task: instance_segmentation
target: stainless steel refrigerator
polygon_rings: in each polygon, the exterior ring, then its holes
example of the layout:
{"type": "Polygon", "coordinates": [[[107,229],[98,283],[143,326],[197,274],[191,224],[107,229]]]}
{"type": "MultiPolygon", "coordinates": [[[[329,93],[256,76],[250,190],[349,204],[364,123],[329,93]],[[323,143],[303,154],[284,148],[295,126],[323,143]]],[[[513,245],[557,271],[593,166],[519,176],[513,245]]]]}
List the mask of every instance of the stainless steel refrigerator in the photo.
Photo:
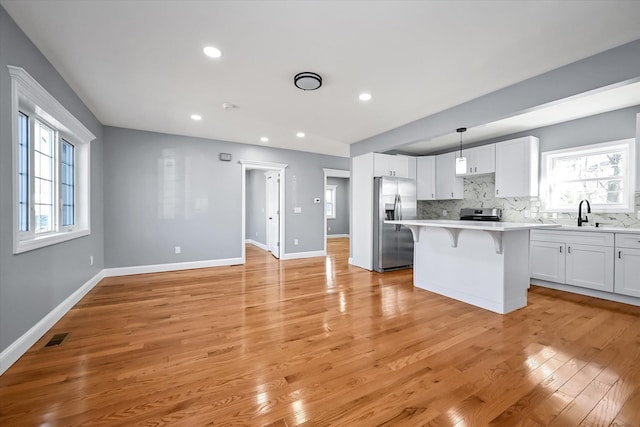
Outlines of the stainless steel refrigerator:
{"type": "Polygon", "coordinates": [[[408,228],[392,224],[385,224],[384,220],[416,219],[417,206],[416,195],[416,183],[414,179],[390,177],[374,177],[374,202],[373,235],[374,239],[373,252],[373,267],[375,271],[381,272],[394,269],[409,268],[413,266],[413,237],[411,232],[408,228]]]}

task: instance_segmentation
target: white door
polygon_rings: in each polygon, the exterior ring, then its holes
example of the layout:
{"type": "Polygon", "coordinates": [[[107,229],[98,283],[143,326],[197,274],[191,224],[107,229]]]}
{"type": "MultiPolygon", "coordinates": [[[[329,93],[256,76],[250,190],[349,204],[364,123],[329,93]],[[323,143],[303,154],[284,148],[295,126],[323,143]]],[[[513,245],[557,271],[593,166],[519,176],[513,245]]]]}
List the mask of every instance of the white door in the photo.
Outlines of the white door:
{"type": "Polygon", "coordinates": [[[271,172],[266,175],[267,181],[267,193],[266,197],[267,201],[267,243],[268,249],[276,258],[280,258],[280,248],[279,235],[280,230],[279,226],[280,222],[279,201],[280,197],[279,190],[279,182],[280,176],[279,172],[271,172]]]}

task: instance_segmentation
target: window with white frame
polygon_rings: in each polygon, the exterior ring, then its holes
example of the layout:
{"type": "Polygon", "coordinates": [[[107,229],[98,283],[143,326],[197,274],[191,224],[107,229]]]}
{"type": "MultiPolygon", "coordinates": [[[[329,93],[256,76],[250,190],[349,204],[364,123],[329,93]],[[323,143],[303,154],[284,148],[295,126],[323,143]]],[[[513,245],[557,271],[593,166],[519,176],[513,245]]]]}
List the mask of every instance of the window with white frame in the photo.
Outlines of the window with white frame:
{"type": "Polygon", "coordinates": [[[327,219],[336,219],[336,197],[337,185],[326,185],[325,192],[326,214],[327,219]]]}
{"type": "Polygon", "coordinates": [[[634,208],[635,164],[635,139],[628,139],[547,152],[542,152],[542,187],[541,196],[544,211],[555,212],[570,212],[577,211],[579,202],[584,199],[590,202],[592,210],[599,212],[631,212],[634,208]]]}
{"type": "Polygon", "coordinates": [[[96,137],[74,117],[22,68],[9,66],[12,84],[13,132],[13,155],[14,253],[19,253],[84,236],[90,234],[89,213],[89,190],[90,142],[96,137]]]}

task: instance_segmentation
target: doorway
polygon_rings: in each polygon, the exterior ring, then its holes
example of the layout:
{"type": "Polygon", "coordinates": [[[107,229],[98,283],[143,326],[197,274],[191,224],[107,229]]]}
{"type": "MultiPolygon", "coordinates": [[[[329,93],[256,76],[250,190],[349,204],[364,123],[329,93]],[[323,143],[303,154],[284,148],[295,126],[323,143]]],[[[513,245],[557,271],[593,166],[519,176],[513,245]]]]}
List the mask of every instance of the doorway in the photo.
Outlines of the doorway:
{"type": "Polygon", "coordinates": [[[350,235],[351,224],[350,205],[350,171],[324,168],[324,181],[325,195],[324,200],[325,204],[324,213],[324,251],[327,252],[327,237],[334,236],[344,237],[350,235]],[[346,229],[341,233],[336,235],[327,233],[331,223],[336,223],[340,214],[346,223],[346,229]],[[327,202],[332,191],[334,198],[331,207],[327,202]],[[341,180],[332,184],[328,183],[331,178],[340,178],[341,180]]]}
{"type": "Polygon", "coordinates": [[[266,213],[267,247],[274,257],[279,259],[280,257],[280,199],[280,192],[279,188],[280,180],[280,172],[276,171],[270,171],[265,173],[266,181],[266,213]]]}
{"type": "Polygon", "coordinates": [[[284,208],[285,196],[285,169],[288,164],[253,161],[240,160],[241,167],[242,187],[242,236],[242,263],[246,263],[246,251],[245,244],[247,228],[247,171],[260,170],[264,172],[266,184],[261,188],[265,191],[262,214],[260,214],[261,221],[266,230],[267,241],[263,248],[273,253],[276,258],[282,258],[285,254],[283,246],[283,242],[285,242],[285,212],[284,208]],[[269,175],[276,176],[275,181],[273,177],[271,183],[272,189],[269,191],[269,175]],[[277,214],[272,216],[272,221],[268,222],[269,212],[277,214]],[[271,196],[266,196],[265,193],[271,193],[271,196]],[[273,237],[268,237],[273,233],[273,237]],[[271,203],[268,201],[272,199],[271,203]]]}

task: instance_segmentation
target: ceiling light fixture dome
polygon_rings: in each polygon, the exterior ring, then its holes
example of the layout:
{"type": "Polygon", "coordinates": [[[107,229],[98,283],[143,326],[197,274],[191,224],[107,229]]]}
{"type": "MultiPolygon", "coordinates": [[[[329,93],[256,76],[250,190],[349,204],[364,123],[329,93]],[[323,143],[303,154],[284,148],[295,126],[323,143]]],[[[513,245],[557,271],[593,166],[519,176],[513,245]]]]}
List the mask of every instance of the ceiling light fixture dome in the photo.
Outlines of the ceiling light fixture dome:
{"type": "Polygon", "coordinates": [[[364,92],[366,93],[362,93],[359,95],[359,99],[362,101],[367,101],[371,100],[372,96],[370,93],[368,93],[364,92]]]}
{"type": "Polygon", "coordinates": [[[296,87],[302,90],[307,91],[316,90],[322,86],[322,78],[319,74],[311,72],[302,72],[295,75],[294,79],[294,83],[296,87]]]}

